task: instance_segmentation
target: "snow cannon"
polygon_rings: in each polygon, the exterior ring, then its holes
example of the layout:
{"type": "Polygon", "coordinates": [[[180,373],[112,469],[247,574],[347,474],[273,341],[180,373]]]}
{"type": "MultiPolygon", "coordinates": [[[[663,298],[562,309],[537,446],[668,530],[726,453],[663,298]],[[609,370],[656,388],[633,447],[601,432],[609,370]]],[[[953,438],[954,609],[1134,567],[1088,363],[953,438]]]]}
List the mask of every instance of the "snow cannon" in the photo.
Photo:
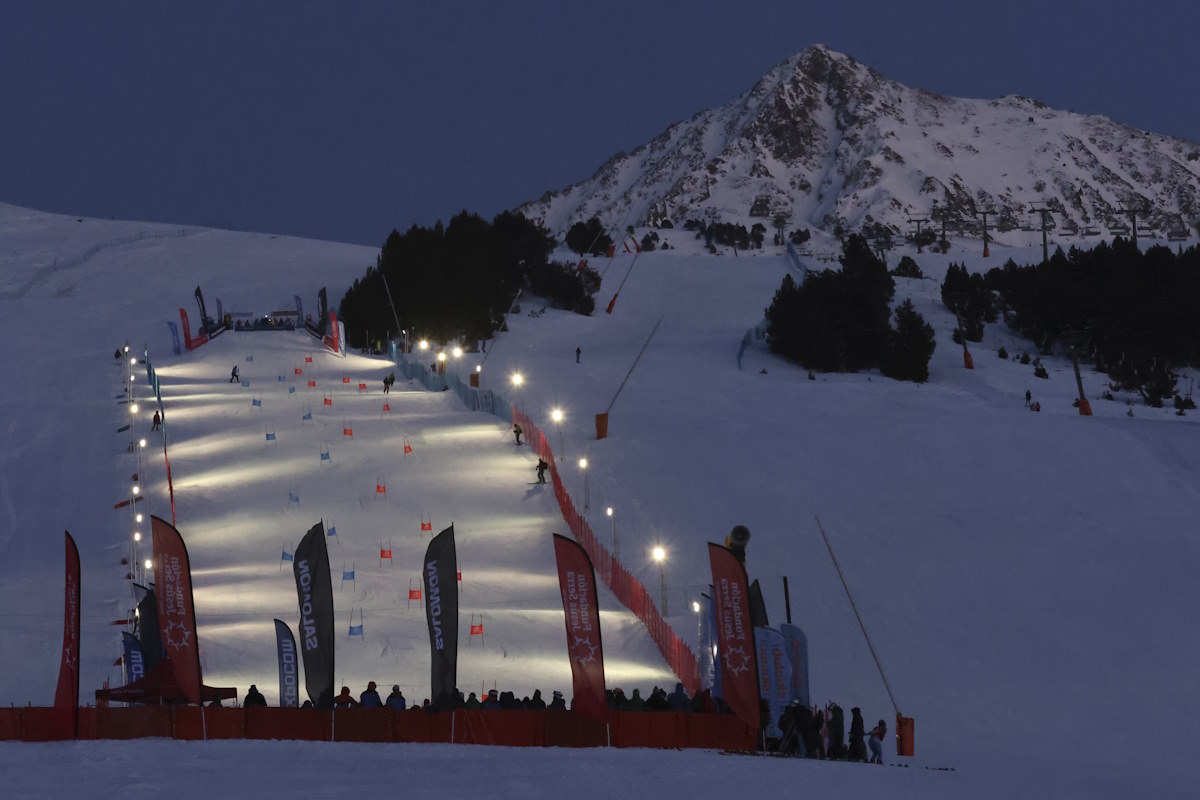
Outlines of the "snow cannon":
{"type": "Polygon", "coordinates": [[[736,525],[727,537],[725,543],[727,548],[731,550],[741,564],[745,565],[745,551],[750,539],[750,531],[743,525],[736,525]]]}
{"type": "Polygon", "coordinates": [[[905,717],[898,712],[896,719],[896,744],[898,756],[912,757],[914,754],[914,719],[910,717],[905,717]]]}

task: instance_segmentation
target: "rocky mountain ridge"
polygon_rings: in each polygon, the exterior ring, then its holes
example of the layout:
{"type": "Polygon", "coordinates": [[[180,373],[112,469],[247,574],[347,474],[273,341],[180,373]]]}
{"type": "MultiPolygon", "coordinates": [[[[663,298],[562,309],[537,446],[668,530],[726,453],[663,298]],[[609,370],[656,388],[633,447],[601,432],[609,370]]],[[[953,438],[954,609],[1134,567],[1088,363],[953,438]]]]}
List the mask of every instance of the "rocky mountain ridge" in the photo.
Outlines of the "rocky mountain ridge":
{"type": "Polygon", "coordinates": [[[596,214],[610,228],[676,226],[689,219],[842,232],[860,230],[877,235],[911,234],[917,219],[953,231],[978,232],[986,212],[989,229],[1041,228],[1039,209],[1049,209],[1048,223],[1069,234],[1127,233],[1135,218],[1139,232],[1181,237],[1200,223],[1200,144],[1135,129],[1102,117],[1055,110],[1035,100],[1014,95],[991,100],[953,98],[901,85],[846,55],[815,44],[772,69],[746,93],[724,107],[706,110],[672,126],[636,151],[614,155],[591,177],[519,208],[557,233],[596,214]]]}

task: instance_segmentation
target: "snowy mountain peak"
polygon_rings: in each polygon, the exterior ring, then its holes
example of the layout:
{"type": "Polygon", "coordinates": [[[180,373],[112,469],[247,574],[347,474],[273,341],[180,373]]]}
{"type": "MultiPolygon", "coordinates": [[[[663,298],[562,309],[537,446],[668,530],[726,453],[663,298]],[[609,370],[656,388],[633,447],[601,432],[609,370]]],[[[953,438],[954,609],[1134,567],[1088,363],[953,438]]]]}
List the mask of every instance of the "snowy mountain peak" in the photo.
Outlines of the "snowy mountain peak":
{"type": "Polygon", "coordinates": [[[988,220],[1003,229],[1041,223],[1031,208],[1052,208],[1054,224],[1069,231],[1119,229],[1129,224],[1128,209],[1138,210],[1138,225],[1165,234],[1185,231],[1200,218],[1200,144],[1133,129],[1103,117],[1056,110],[1019,94],[988,100],[953,98],[899,84],[843,53],[815,44],[773,68],[747,92],[722,108],[705,110],[675,125],[633,152],[614,155],[591,177],[519,209],[557,231],[597,214],[609,227],[676,224],[692,217],[747,224],[787,215],[789,228],[814,227],[828,231],[887,228],[896,233],[910,230],[909,219],[946,216],[950,230],[970,230],[979,224],[977,211],[995,212],[988,220]]]}

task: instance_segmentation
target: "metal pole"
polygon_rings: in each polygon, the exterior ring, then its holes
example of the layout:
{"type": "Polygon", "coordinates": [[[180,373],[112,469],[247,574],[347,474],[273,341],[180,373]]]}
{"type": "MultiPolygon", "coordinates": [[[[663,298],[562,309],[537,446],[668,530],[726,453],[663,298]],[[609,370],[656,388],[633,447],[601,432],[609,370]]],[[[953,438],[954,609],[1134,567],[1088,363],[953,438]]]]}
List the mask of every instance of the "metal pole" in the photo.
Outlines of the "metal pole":
{"type": "Polygon", "coordinates": [[[393,314],[394,320],[398,331],[402,330],[394,304],[392,300],[390,289],[387,283],[386,277],[381,269],[380,271],[380,275],[383,280],[388,298],[390,307],[393,314]]]}
{"type": "Polygon", "coordinates": [[[884,684],[897,715],[901,714],[883,669],[849,589],[843,574],[819,517],[815,515],[817,526],[830,554],[834,565],[853,609],[870,651],[879,671],[884,684]]]}
{"type": "Polygon", "coordinates": [[[616,400],[632,373],[641,357],[644,353],[662,321],[662,317],[660,317],[634,361],[611,401],[605,411],[606,414],[610,412],[616,400]]]}
{"type": "Polygon", "coordinates": [[[792,624],[792,619],[789,589],[787,576],[785,575],[782,579],[784,592],[787,624],[792,624]]]}

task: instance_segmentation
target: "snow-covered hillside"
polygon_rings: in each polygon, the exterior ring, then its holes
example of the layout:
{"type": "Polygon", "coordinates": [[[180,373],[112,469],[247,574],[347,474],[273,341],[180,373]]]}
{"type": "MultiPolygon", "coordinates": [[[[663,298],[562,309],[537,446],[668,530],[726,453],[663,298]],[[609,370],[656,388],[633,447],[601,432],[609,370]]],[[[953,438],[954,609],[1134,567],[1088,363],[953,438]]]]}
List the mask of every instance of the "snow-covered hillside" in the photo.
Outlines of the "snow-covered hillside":
{"type": "MultiPolygon", "coordinates": [[[[892,718],[892,707],[814,523],[821,516],[902,711],[916,718],[918,766],[957,766],[955,774],[791,762],[654,754],[665,775],[687,771],[716,786],[727,773],[771,786],[949,797],[1181,795],[1197,776],[1186,754],[1186,730],[1200,706],[1194,675],[1200,644],[1190,633],[1200,549],[1189,530],[1199,511],[1194,416],[1099,400],[1103,375],[1083,375],[1096,417],[1077,416],[1070,364],[1048,356],[1049,381],[995,352],[1030,347],[994,325],[967,372],[936,290],[950,258],[976,268],[1040,257],[1040,251],[997,248],[985,263],[973,242],[956,241],[951,255],[912,254],[932,280],[897,280],[897,303],[909,297],[938,331],[929,384],[896,383],[872,373],[814,376],[774,358],[755,342],[737,367],[738,346],[791,266],[781,253],[700,255],[688,248],[640,255],[611,315],[580,317],[529,301],[488,348],[483,385],[508,394],[544,427],[569,464],[586,455],[591,526],[612,535],[604,507],[613,506],[622,559],[654,590],[661,579],[648,550],[664,545],[670,622],[685,636],[695,636],[690,601],[710,581],[705,546],[740,522],[752,530],[747,567],[762,582],[773,624],[785,616],[781,577],[790,577],[791,613],[810,638],[813,699],[861,707],[867,719],[892,718]],[[612,408],[607,439],[594,439],[593,416],[607,407],[658,320],[662,324],[612,408]],[[1155,746],[1138,745],[1120,720],[1135,719],[1154,733],[1155,746]],[[565,409],[561,449],[548,411],[565,409]],[[1041,414],[1023,408],[1026,388],[1041,402],[1041,414]],[[519,369],[527,380],[512,395],[507,376],[519,369]]],[[[492,680],[520,692],[565,681],[562,613],[556,608],[547,538],[562,527],[550,499],[531,492],[533,460],[494,418],[463,411],[450,394],[430,395],[397,383],[391,419],[381,418],[378,358],[314,356],[319,381],[337,386],[333,410],[307,431],[298,415],[307,386],[288,396],[276,375],[311,348],[302,335],[229,333],[192,355],[171,356],[167,326],[198,284],[229,307],[262,312],[327,285],[334,300],[376,255],[368,248],[213,231],[143,238],[103,249],[58,272],[46,266],[150,226],[65,219],[0,206],[6,287],[0,305],[13,336],[6,353],[0,519],[3,701],[49,703],[61,632],[62,528],[80,541],[84,567],[84,695],[110,674],[129,597],[119,559],[128,552],[129,518],[111,508],[127,492],[130,469],[112,349],[123,340],[148,348],[164,377],[180,528],[192,551],[205,678],[211,683],[274,685],[268,613],[294,622],[296,612],[276,552],[321,516],[332,516],[344,541],[330,544],[334,566],[357,559],[358,583],[336,594],[339,626],[348,624],[349,605],[366,608],[367,641],[339,643],[339,674],[352,686],[402,673],[426,684],[424,629],[403,604],[420,513],[454,524],[463,537],[464,615],[479,597],[489,620],[487,656],[462,646],[467,681],[492,680]],[[390,571],[372,553],[388,535],[407,549],[390,571]],[[341,374],[369,379],[370,397],[341,389],[341,374]],[[240,360],[250,388],[228,383],[229,367],[240,360]],[[338,441],[343,413],[356,424],[354,443],[338,441]],[[394,448],[407,435],[418,452],[402,463],[394,448]],[[371,497],[377,475],[388,478],[388,501],[371,497]],[[320,468],[320,440],[328,440],[336,463],[320,468]],[[273,452],[263,436],[271,419],[280,438],[273,452]],[[296,486],[303,505],[288,507],[287,491],[296,486]],[[252,412],[250,397],[261,389],[264,409],[252,412]]],[[[643,686],[667,680],[647,639],[609,600],[604,623],[610,685],[643,686]]],[[[500,784],[466,770],[450,778],[461,791],[502,794],[529,771],[555,770],[552,756],[491,755],[500,784]]],[[[89,745],[50,745],[28,751],[66,754],[72,775],[117,781],[122,774],[86,757],[89,745]]],[[[648,766],[619,754],[588,754],[580,764],[598,778],[648,766]]],[[[597,304],[602,309],[632,261],[624,254],[608,266],[597,304]]],[[[147,466],[149,505],[164,509],[160,464],[147,466]]],[[[426,751],[345,747],[364,768],[373,754],[426,751]]],[[[563,471],[576,498],[585,493],[584,472],[563,471]]],[[[237,751],[268,761],[278,752],[265,743],[237,751]]],[[[465,373],[483,358],[474,353],[452,368],[465,373]]]]}
{"type": "Polygon", "coordinates": [[[1053,208],[1053,223],[1065,229],[1108,235],[1108,227],[1129,226],[1125,208],[1139,211],[1138,223],[1165,235],[1192,230],[1200,219],[1200,144],[1127,127],[1103,117],[1051,109],[1037,100],[1012,95],[992,100],[951,98],[898,84],[846,55],[816,44],[777,66],[743,95],[724,107],[702,111],[633,151],[612,156],[592,177],[523,206],[522,211],[558,232],[595,214],[611,228],[714,219],[744,225],[763,223],[769,231],[777,214],[789,216],[788,229],[815,227],[830,232],[839,226],[848,231],[879,224],[901,234],[915,229],[909,219],[945,215],[951,228],[979,226],[976,211],[990,211],[989,225],[1012,229],[1042,222],[1031,208],[1053,208]]]}

